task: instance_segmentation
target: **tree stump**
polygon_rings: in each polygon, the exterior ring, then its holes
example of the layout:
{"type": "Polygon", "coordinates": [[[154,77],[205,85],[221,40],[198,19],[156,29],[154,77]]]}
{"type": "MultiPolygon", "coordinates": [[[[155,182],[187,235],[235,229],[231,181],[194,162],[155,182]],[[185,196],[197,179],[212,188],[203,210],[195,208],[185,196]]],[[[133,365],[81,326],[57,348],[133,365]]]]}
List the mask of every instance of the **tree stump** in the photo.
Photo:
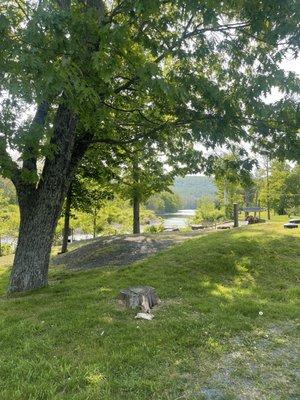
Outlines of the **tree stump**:
{"type": "Polygon", "coordinates": [[[151,309],[157,304],[159,300],[155,292],[155,288],[148,286],[143,287],[134,287],[126,289],[120,291],[119,299],[126,307],[131,308],[141,308],[144,312],[149,313],[151,309]]]}

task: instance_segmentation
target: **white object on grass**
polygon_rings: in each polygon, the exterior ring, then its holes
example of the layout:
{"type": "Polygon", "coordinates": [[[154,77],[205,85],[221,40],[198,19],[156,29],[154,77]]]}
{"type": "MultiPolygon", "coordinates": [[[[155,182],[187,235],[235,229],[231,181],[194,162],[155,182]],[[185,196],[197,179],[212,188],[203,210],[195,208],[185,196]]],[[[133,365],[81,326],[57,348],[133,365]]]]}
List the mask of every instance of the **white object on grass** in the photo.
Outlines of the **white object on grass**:
{"type": "Polygon", "coordinates": [[[154,317],[155,316],[149,313],[139,313],[134,317],[137,319],[139,319],[152,320],[154,317]]]}

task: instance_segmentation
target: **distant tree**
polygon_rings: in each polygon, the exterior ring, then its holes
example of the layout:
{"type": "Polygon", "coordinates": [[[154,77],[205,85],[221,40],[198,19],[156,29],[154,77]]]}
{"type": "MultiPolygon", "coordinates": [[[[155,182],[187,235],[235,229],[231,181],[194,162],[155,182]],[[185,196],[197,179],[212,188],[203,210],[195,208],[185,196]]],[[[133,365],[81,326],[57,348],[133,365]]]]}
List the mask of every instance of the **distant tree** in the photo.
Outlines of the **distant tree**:
{"type": "Polygon", "coordinates": [[[280,215],[290,213],[296,210],[298,205],[300,204],[300,181],[299,164],[292,168],[285,161],[273,160],[268,166],[268,171],[266,166],[260,169],[257,180],[259,189],[259,198],[262,205],[273,210],[280,215]]]}
{"type": "Polygon", "coordinates": [[[233,204],[235,201],[241,205],[246,205],[250,199],[251,188],[253,184],[251,177],[251,172],[254,162],[249,161],[248,159],[244,159],[233,153],[229,153],[217,159],[214,166],[214,174],[215,180],[218,190],[218,197],[220,204],[225,210],[225,214],[227,218],[232,218],[233,204]]]}
{"type": "Polygon", "coordinates": [[[146,204],[147,208],[159,213],[172,213],[178,211],[178,210],[181,206],[181,201],[180,197],[176,194],[170,191],[164,191],[153,195],[147,200],[146,204]]]}
{"type": "Polygon", "coordinates": [[[300,165],[298,164],[292,168],[291,172],[287,178],[286,186],[288,190],[287,191],[287,199],[286,210],[288,214],[291,214],[300,215],[300,165]]]}
{"type": "Polygon", "coordinates": [[[95,238],[97,234],[97,219],[102,205],[105,200],[114,198],[114,183],[113,179],[117,176],[118,164],[115,160],[115,154],[114,149],[109,149],[102,146],[98,146],[88,151],[76,171],[69,188],[65,201],[63,209],[64,221],[62,247],[61,252],[63,253],[67,251],[70,228],[70,221],[72,214],[71,210],[81,211],[91,215],[93,222],[93,237],[95,238]],[[110,161],[108,166],[108,160],[110,161]]]}
{"type": "Polygon", "coordinates": [[[157,194],[155,194],[151,195],[149,199],[147,200],[145,204],[148,209],[152,210],[157,213],[161,213],[165,212],[165,203],[162,197],[161,193],[157,194]]]}
{"type": "Polygon", "coordinates": [[[140,146],[135,146],[130,153],[126,153],[124,158],[123,171],[119,177],[119,182],[118,191],[126,198],[130,199],[133,209],[133,233],[140,233],[140,209],[141,203],[145,203],[152,194],[165,190],[173,182],[174,171],[170,172],[165,169],[165,160],[163,160],[162,155],[157,149],[152,147],[152,146],[140,148],[140,146]]]}
{"type": "Polygon", "coordinates": [[[193,218],[193,222],[197,224],[198,223],[207,222],[211,223],[215,223],[225,218],[225,212],[224,208],[217,208],[214,199],[207,197],[203,197],[203,198],[199,200],[198,205],[195,216],[193,218]]]}

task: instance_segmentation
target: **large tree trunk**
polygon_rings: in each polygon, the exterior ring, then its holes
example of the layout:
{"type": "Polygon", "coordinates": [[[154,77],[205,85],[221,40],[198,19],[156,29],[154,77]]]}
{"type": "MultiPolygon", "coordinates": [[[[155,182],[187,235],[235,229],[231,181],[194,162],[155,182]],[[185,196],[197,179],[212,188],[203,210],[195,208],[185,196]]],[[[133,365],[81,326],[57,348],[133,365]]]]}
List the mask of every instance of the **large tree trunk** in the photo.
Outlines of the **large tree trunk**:
{"type": "Polygon", "coordinates": [[[66,199],[65,208],[64,219],[64,223],[63,236],[61,253],[66,253],[68,250],[68,241],[70,230],[70,220],[71,210],[72,196],[72,192],[71,187],[70,185],[66,199]]]}
{"type": "Polygon", "coordinates": [[[72,112],[64,106],[60,106],[57,112],[54,133],[51,141],[55,149],[54,155],[46,159],[41,178],[37,187],[20,181],[15,183],[17,191],[20,209],[20,226],[19,237],[10,282],[9,292],[19,292],[39,288],[47,285],[49,260],[53,237],[64,199],[68,190],[76,165],[83,155],[87,147],[75,142],[75,135],[76,121],[72,112]]]}
{"type": "Polygon", "coordinates": [[[49,199],[45,202],[46,192],[33,199],[32,197],[27,200],[20,201],[20,221],[19,238],[14,261],[9,291],[14,292],[25,291],[46,286],[48,281],[48,269],[50,253],[56,225],[59,214],[58,209],[51,193],[48,191],[49,199]]]}

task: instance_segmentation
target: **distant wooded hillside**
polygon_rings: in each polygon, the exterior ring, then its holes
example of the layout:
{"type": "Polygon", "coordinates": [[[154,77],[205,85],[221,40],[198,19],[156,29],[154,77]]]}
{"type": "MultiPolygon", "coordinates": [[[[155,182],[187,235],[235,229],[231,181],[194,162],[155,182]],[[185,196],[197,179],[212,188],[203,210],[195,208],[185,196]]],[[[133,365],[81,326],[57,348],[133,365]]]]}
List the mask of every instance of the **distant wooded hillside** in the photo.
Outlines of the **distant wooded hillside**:
{"type": "Polygon", "coordinates": [[[194,176],[188,175],[183,178],[181,177],[176,177],[172,191],[177,194],[178,194],[181,200],[183,209],[193,209],[197,207],[198,200],[204,196],[214,197],[216,193],[216,187],[212,179],[208,177],[204,176],[194,176]]]}

